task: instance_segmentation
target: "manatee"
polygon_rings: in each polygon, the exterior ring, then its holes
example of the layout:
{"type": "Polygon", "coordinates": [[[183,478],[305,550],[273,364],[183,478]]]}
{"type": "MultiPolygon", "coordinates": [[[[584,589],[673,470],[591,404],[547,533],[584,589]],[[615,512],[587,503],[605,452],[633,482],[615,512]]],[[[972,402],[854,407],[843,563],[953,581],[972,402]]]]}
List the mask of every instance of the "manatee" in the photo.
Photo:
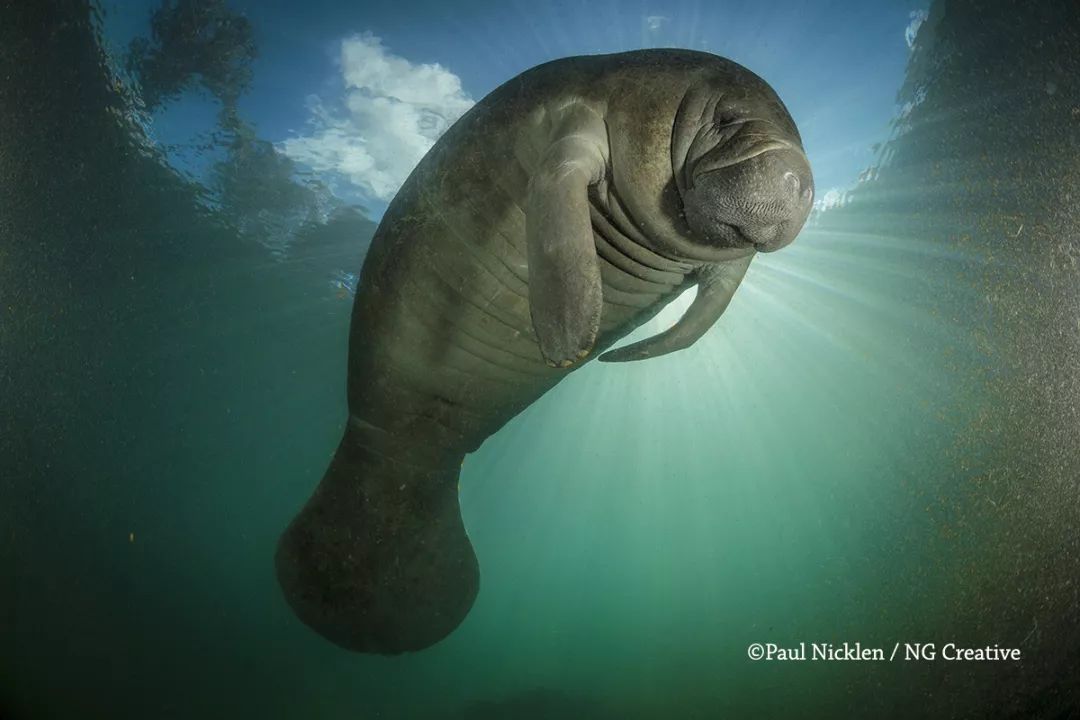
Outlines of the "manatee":
{"type": "Polygon", "coordinates": [[[332,642],[354,651],[388,654],[424,649],[450,634],[465,618],[479,590],[479,566],[462,523],[457,483],[464,457],[573,370],[594,358],[615,362],[651,358],[689,347],[722,315],[755,255],[789,245],[804,224],[812,204],[813,179],[797,128],[781,100],[764,80],[735,62],[707,53],[672,49],[565,58],[537,66],[503,84],[463,115],[426,154],[390,203],[364,260],[352,313],[348,365],[346,430],[320,484],[279,540],[275,561],[278,579],[288,603],[303,622],[332,642]],[[698,293],[681,320],[665,332],[627,347],[607,349],[693,285],[698,293]]]}

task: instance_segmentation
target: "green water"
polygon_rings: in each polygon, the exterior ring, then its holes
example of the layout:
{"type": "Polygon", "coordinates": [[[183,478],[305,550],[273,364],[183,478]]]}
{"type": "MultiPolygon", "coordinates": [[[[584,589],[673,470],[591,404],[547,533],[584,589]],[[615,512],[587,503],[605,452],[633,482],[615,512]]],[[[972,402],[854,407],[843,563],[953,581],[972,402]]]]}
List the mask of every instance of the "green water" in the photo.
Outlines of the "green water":
{"type": "MultiPolygon", "coordinates": [[[[975,4],[938,2],[928,20],[938,33],[909,67],[912,84],[956,43],[971,52],[1039,32],[1047,45],[1009,56],[1018,73],[992,96],[1018,120],[987,121],[969,66],[945,64],[912,132],[895,140],[896,168],[846,207],[815,216],[792,247],[756,260],[718,327],[687,351],[641,363],[588,366],[570,376],[466,458],[459,486],[463,518],[481,566],[481,593],[463,625],[432,649],[390,658],[346,653],[309,630],[288,610],[273,575],[277,537],[317,484],[342,433],[349,300],[327,283],[335,270],[357,269],[376,224],[354,208],[297,228],[288,252],[272,252],[239,222],[238,206],[217,206],[115,117],[122,101],[108,83],[88,8],[75,2],[17,13],[2,32],[4,98],[21,109],[0,119],[0,494],[0,716],[19,718],[491,718],[1076,717],[1078,702],[1078,404],[1076,149],[1073,16],[1046,11],[1013,33],[1004,2],[987,11],[985,34],[963,45],[975,4]],[[896,642],[949,642],[1022,648],[1026,660],[1016,665],[751,661],[750,644],[855,643],[892,650],[896,642]],[[1026,75],[1049,58],[1060,67],[1053,102],[1026,75]],[[1018,141],[999,128],[1023,121],[1031,134],[1018,141]],[[933,149],[944,143],[965,149],[950,158],[933,149]],[[35,73],[13,72],[30,57],[35,73]]],[[[628,340],[668,328],[691,300],[684,295],[628,340]]]]}

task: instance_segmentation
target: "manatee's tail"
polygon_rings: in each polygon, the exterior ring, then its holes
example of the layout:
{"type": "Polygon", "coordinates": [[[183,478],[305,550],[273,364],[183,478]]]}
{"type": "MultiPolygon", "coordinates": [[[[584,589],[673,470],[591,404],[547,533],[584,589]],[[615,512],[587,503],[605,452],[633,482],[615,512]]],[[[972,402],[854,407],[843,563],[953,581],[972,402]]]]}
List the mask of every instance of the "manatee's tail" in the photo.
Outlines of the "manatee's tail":
{"type": "Polygon", "coordinates": [[[423,649],[442,639],[461,623],[474,601],[479,585],[479,567],[461,519],[457,487],[461,459],[438,462],[394,450],[376,428],[360,429],[351,424],[317,490],[280,538],[276,556],[277,577],[289,604],[306,624],[337,645],[356,651],[387,654],[423,649]]]}

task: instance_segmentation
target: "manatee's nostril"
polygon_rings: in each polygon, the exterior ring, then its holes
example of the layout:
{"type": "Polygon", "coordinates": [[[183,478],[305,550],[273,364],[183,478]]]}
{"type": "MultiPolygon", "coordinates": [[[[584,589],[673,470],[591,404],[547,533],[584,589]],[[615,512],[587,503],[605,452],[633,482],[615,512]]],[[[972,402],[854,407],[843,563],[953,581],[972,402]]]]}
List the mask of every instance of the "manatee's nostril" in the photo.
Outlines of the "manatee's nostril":
{"type": "Polygon", "coordinates": [[[789,171],[784,173],[783,178],[784,184],[790,191],[793,196],[798,196],[801,185],[799,178],[795,173],[789,171]]]}

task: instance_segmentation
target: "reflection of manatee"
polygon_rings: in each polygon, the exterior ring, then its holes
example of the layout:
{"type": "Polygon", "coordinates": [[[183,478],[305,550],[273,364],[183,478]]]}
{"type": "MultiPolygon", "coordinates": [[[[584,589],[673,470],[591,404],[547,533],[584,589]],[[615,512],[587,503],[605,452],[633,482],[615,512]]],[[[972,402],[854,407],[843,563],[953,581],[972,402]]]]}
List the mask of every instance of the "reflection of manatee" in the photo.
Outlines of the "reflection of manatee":
{"type": "Polygon", "coordinates": [[[778,97],[764,81],[733,62],[708,54],[674,49],[562,59],[530,70],[495,90],[454,125],[420,163],[389,206],[364,264],[353,312],[349,365],[347,430],[320,486],[280,540],[275,563],[287,600],[303,621],[334,642],[358,651],[393,653],[424,648],[448,634],[464,619],[478,590],[479,570],[460,517],[456,486],[463,457],[580,364],[647,321],[680,292],[696,284],[698,295],[681,320],[665,333],[600,357],[616,361],[652,357],[687,347],[703,335],[724,311],[756,250],[772,251],[791,242],[805,221],[812,201],[812,178],[796,127],[778,97]]]}

